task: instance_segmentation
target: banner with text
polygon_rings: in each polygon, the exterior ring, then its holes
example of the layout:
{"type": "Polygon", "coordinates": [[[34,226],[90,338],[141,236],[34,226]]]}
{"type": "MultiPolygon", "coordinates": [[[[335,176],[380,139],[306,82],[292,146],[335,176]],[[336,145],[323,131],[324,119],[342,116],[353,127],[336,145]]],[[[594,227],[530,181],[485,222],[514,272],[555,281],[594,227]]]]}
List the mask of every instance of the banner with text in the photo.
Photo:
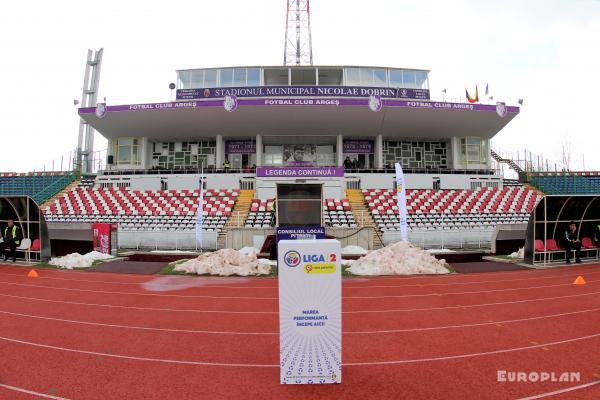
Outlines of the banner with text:
{"type": "Polygon", "coordinates": [[[344,177],[344,167],[256,167],[256,177],[263,177],[286,178],[316,178],[339,177],[344,177]]]}
{"type": "Polygon", "coordinates": [[[342,345],[341,270],[341,245],[338,240],[283,240],[279,242],[278,251],[280,341],[280,384],[316,384],[341,383],[342,373],[342,345]]]}
{"type": "Polygon", "coordinates": [[[251,154],[256,153],[256,143],[253,141],[226,141],[225,152],[227,154],[251,154]]]}
{"type": "Polygon", "coordinates": [[[374,145],[373,141],[363,140],[348,140],[343,142],[343,150],[344,154],[370,154],[374,153],[374,145]]]}
{"type": "Polygon", "coordinates": [[[325,239],[325,228],[318,226],[307,226],[305,227],[277,227],[276,232],[276,237],[278,242],[281,240],[295,240],[318,239],[325,239]]]}
{"type": "Polygon", "coordinates": [[[257,87],[206,88],[186,89],[177,89],[176,94],[176,100],[185,100],[206,99],[223,98],[226,96],[235,96],[239,98],[280,97],[296,96],[307,97],[360,97],[379,96],[383,98],[430,100],[430,91],[425,89],[366,87],[336,86],[259,86],[257,87]]]}
{"type": "Polygon", "coordinates": [[[111,239],[110,241],[111,233],[111,224],[105,223],[92,223],[93,237],[93,247],[95,251],[105,254],[111,254],[111,239]]]}

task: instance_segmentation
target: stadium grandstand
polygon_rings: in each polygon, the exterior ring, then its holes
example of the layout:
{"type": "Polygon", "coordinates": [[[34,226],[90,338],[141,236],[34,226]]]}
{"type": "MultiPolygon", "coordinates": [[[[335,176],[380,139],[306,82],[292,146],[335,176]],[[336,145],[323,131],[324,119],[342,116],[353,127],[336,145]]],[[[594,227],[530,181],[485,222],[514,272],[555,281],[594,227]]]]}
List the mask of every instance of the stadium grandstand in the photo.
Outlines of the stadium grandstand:
{"type": "Polygon", "coordinates": [[[371,232],[360,244],[369,250],[399,240],[400,224],[394,163],[400,163],[405,173],[409,239],[425,247],[490,247],[493,230],[500,225],[525,225],[543,194],[588,194],[600,192],[600,174],[550,170],[549,163],[529,153],[517,158],[492,149],[491,140],[520,113],[520,107],[499,102],[485,104],[459,100],[431,100],[429,71],[386,67],[326,66],[282,66],[274,67],[233,67],[177,70],[175,102],[114,105],[85,103],[78,113],[85,128],[99,131],[109,142],[103,161],[80,158],[73,172],[6,174],[1,175],[0,194],[29,195],[41,205],[50,227],[54,224],[87,224],[101,221],[118,226],[120,248],[198,249],[195,237],[197,214],[202,212],[203,249],[255,245],[273,232],[278,223],[273,212],[277,185],[289,183],[315,183],[323,187],[322,224],[335,237],[365,230],[371,232]],[[197,208],[202,184],[202,210],[197,208]],[[97,172],[89,167],[94,165],[102,166],[97,172]]]}

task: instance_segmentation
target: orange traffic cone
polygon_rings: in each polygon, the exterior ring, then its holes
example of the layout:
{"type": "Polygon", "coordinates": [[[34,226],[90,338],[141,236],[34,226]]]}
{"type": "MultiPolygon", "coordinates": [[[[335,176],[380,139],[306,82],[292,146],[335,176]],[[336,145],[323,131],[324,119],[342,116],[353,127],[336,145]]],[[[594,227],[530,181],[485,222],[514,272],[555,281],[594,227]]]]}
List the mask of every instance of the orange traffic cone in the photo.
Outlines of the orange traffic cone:
{"type": "Polygon", "coordinates": [[[30,270],[26,277],[32,278],[36,278],[40,276],[39,275],[34,269],[30,270]]]}
{"type": "Polygon", "coordinates": [[[586,282],[582,276],[578,276],[574,282],[573,283],[573,284],[578,285],[585,285],[586,283],[586,282]]]}

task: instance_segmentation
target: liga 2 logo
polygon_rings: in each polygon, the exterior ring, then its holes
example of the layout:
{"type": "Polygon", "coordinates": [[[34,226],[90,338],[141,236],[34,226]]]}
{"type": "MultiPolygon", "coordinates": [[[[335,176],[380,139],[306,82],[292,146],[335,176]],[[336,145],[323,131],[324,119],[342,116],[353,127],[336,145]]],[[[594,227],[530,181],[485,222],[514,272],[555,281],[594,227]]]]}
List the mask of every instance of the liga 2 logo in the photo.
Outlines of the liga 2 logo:
{"type": "Polygon", "coordinates": [[[329,254],[326,258],[326,255],[320,254],[308,254],[300,255],[300,253],[294,250],[290,250],[284,254],[284,262],[287,266],[291,267],[295,267],[299,265],[301,261],[305,263],[326,262],[337,262],[337,257],[335,253],[329,254]]]}

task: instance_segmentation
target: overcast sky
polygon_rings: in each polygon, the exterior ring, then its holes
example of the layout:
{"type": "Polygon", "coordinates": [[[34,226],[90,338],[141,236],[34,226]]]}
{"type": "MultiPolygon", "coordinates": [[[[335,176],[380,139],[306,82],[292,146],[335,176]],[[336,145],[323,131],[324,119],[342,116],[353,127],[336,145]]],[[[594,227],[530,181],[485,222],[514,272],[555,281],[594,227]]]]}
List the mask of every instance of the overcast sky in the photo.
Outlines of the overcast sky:
{"type": "MultiPolygon", "coordinates": [[[[570,137],[577,162],[571,167],[600,170],[600,133],[598,96],[600,92],[600,1],[594,0],[455,0],[449,1],[401,0],[312,0],[311,5],[314,61],[316,65],[374,65],[431,69],[430,84],[432,97],[439,97],[445,87],[449,96],[464,98],[465,87],[473,90],[478,83],[481,95],[487,82],[494,98],[514,105],[519,98],[525,99],[521,112],[493,141],[496,148],[514,151],[527,149],[554,159],[559,158],[561,138],[570,137]]],[[[109,105],[170,100],[168,84],[175,81],[175,69],[221,66],[282,64],[286,0],[176,1],[41,1],[2,2],[0,8],[0,171],[27,171],[48,169],[56,159],[56,167],[76,146],[79,120],[72,99],[80,98],[87,50],[105,48],[100,85],[100,99],[106,97],[109,105]]],[[[96,150],[106,149],[106,140],[96,134],[96,150]]]]}

